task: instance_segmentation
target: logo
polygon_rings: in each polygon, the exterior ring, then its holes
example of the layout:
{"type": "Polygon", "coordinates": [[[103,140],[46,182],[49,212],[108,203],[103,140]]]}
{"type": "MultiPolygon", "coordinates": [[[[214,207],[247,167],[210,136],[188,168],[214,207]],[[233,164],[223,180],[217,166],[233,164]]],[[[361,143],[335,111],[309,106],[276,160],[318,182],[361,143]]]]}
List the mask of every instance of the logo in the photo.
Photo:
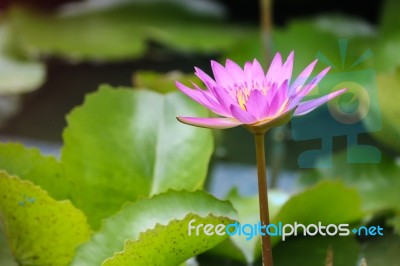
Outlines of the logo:
{"type": "Polygon", "coordinates": [[[312,98],[316,98],[329,93],[340,89],[347,88],[347,92],[331,100],[324,106],[304,117],[294,117],[291,122],[293,139],[297,141],[319,140],[321,144],[319,149],[314,149],[303,151],[298,158],[298,163],[300,168],[313,168],[320,157],[326,159],[319,166],[323,168],[328,168],[332,167],[332,159],[334,138],[340,136],[346,138],[347,148],[347,162],[351,164],[358,163],[379,163],[381,160],[381,154],[378,148],[371,145],[359,144],[358,137],[362,134],[381,130],[382,125],[378,100],[378,94],[376,76],[374,70],[366,68],[364,62],[372,56],[372,51],[368,49],[359,55],[353,51],[348,52],[348,40],[342,38],[339,42],[339,56],[326,55],[321,51],[317,53],[317,58],[322,62],[331,67],[329,72],[313,91],[312,98]]]}
{"type": "Polygon", "coordinates": [[[260,222],[253,224],[241,224],[237,222],[228,225],[220,224],[215,225],[213,224],[196,224],[196,220],[192,219],[188,224],[188,235],[190,236],[194,235],[198,237],[201,233],[207,236],[217,235],[221,236],[225,235],[234,236],[244,236],[249,241],[256,237],[268,235],[278,237],[280,237],[283,242],[290,236],[314,236],[318,235],[323,236],[348,236],[351,234],[359,236],[383,236],[383,229],[380,225],[374,226],[362,226],[350,229],[350,224],[332,224],[324,225],[319,221],[318,224],[310,224],[306,225],[295,222],[292,224],[284,224],[281,222],[264,225],[260,222]]]}

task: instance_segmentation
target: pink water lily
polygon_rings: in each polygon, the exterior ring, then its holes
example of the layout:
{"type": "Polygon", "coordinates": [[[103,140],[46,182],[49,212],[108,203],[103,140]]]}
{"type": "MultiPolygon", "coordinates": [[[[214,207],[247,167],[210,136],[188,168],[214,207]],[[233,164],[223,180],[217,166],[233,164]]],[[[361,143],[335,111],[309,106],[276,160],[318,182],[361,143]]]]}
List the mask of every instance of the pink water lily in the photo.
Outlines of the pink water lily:
{"type": "Polygon", "coordinates": [[[345,88],[318,98],[306,101],[302,101],[317,85],[330,69],[329,67],[323,70],[306,84],[318,60],[314,61],[302,71],[292,83],[292,73],[294,57],[294,52],[291,52],[284,64],[280,52],[276,54],[266,74],[261,65],[255,58],[253,62],[247,62],[243,69],[237,64],[231,60],[226,60],[225,67],[215,61],[210,61],[215,80],[198,68],[195,68],[195,74],[203,81],[208,89],[204,90],[192,82],[194,90],[178,82],[175,83],[181,91],[205,107],[223,117],[213,118],[185,117],[176,117],[180,122],[191,125],[208,128],[229,128],[243,125],[251,130],[260,128],[264,131],[272,127],[286,123],[293,115],[298,116],[306,114],[335,97],[345,92],[345,88]]]}

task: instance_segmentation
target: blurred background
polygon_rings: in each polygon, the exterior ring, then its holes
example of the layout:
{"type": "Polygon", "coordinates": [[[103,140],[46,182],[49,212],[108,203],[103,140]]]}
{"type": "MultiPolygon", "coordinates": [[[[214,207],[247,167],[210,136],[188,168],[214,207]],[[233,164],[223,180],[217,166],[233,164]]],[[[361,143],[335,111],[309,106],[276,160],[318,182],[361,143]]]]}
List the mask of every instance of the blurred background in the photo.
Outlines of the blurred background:
{"type": "MultiPolygon", "coordinates": [[[[0,0],[0,141],[13,140],[41,148],[43,152],[58,155],[62,142],[62,132],[66,124],[65,116],[75,107],[82,103],[86,94],[96,90],[101,83],[119,86],[146,87],[163,93],[174,89],[174,80],[189,83],[195,65],[211,74],[210,59],[223,61],[228,57],[241,64],[256,57],[266,68],[273,52],[280,51],[285,58],[291,50],[295,51],[295,70],[297,74],[315,58],[319,59],[317,70],[332,65],[332,70],[317,92],[313,96],[339,86],[349,87],[349,93],[307,117],[293,120],[291,124],[271,131],[267,139],[267,163],[272,187],[294,192],[321,179],[340,176],[351,186],[362,186],[361,192],[372,200],[381,199],[379,210],[372,223],[385,223],[393,218],[398,221],[393,231],[399,230],[400,196],[399,166],[400,138],[400,108],[397,102],[400,95],[400,15],[400,4],[398,0],[370,1],[329,0],[317,2],[310,0],[253,1],[225,0],[94,0],[90,1],[46,0],[0,0]]],[[[216,132],[216,147],[207,187],[214,194],[222,198],[235,186],[243,196],[256,193],[256,183],[244,178],[256,174],[252,140],[243,127],[216,132]]],[[[361,242],[364,249],[348,252],[353,261],[366,254],[370,256],[371,265],[400,265],[400,240],[394,233],[382,240],[361,242]]],[[[315,265],[289,261],[278,265],[315,265]]],[[[293,243],[293,250],[305,245],[293,243]]],[[[336,265],[356,265],[346,262],[336,265]]],[[[308,247],[319,246],[317,241],[308,247]]],[[[285,257],[278,249],[277,256],[285,257]]]]}

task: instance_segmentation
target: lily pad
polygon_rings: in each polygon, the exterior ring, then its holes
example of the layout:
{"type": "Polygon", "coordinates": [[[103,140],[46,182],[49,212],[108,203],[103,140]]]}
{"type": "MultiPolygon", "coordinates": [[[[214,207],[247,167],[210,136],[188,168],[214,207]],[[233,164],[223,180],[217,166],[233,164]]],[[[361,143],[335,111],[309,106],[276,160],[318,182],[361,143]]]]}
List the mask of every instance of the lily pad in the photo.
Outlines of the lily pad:
{"type": "MultiPolygon", "coordinates": [[[[75,60],[104,60],[111,61],[136,58],[142,56],[146,49],[148,40],[152,40],[177,49],[192,52],[216,52],[227,49],[248,33],[246,28],[234,27],[224,24],[221,20],[219,15],[210,15],[212,12],[195,13],[193,9],[185,8],[185,2],[169,1],[153,1],[149,2],[139,1],[123,1],[114,3],[110,1],[107,7],[94,9],[86,8],[84,4],[77,4],[74,9],[63,10],[56,14],[43,14],[19,7],[12,10],[9,15],[15,35],[22,47],[28,54],[39,55],[54,55],[75,60]]],[[[200,5],[209,5],[208,1],[201,1],[200,5]]]]}
{"type": "Polygon", "coordinates": [[[72,260],[76,247],[90,238],[91,230],[87,223],[86,218],[82,212],[74,207],[69,201],[57,201],[52,198],[43,190],[29,181],[21,180],[17,177],[8,175],[4,172],[0,172],[0,223],[7,237],[10,248],[17,264],[22,266],[29,265],[43,265],[66,266],[72,260]]]}
{"type": "Polygon", "coordinates": [[[363,210],[370,213],[377,213],[389,210],[400,210],[400,194],[398,193],[400,188],[400,181],[399,174],[400,168],[393,158],[383,155],[380,164],[352,164],[347,162],[347,155],[352,154],[353,149],[349,147],[347,153],[343,152],[336,154],[333,158],[333,168],[319,168],[318,165],[326,165],[325,160],[329,160],[332,158],[321,158],[317,164],[316,169],[305,172],[301,178],[301,182],[309,183],[324,179],[331,179],[340,180],[358,191],[361,198],[362,206],[363,210]]]}
{"type": "Polygon", "coordinates": [[[60,163],[52,156],[43,156],[37,148],[27,148],[20,144],[14,143],[0,143],[0,170],[4,170],[10,174],[19,176],[22,179],[30,181],[46,190],[52,197],[58,200],[67,199],[72,188],[71,183],[66,180],[60,163]]]}
{"type": "Polygon", "coordinates": [[[146,90],[137,90],[126,88],[113,89],[109,86],[102,86],[99,91],[87,96],[83,105],[73,110],[67,118],[68,125],[63,135],[65,145],[62,150],[62,161],[67,175],[79,189],[73,190],[72,201],[85,212],[94,228],[98,228],[101,219],[111,215],[121,208],[122,204],[127,201],[135,201],[139,198],[164,192],[170,189],[182,189],[193,190],[201,188],[205,180],[209,161],[213,148],[213,141],[211,131],[183,125],[176,120],[177,115],[207,116],[208,112],[203,108],[180,93],[175,93],[163,95],[146,90]]]}
{"type": "Polygon", "coordinates": [[[44,82],[46,74],[46,70],[44,64],[36,61],[32,61],[14,56],[7,52],[7,47],[12,35],[10,33],[10,27],[2,20],[0,20],[0,95],[16,95],[32,91],[40,87],[44,82]]]}
{"type": "Polygon", "coordinates": [[[332,181],[324,180],[292,197],[284,204],[272,221],[274,223],[282,222],[284,224],[298,222],[306,225],[311,224],[317,224],[320,222],[325,225],[329,224],[352,223],[358,221],[363,217],[364,213],[362,209],[361,200],[359,193],[355,188],[347,187],[342,181],[332,181]]]}
{"type": "Polygon", "coordinates": [[[147,199],[141,199],[134,203],[127,203],[122,210],[115,215],[105,220],[101,230],[93,235],[92,240],[80,247],[71,266],[100,265],[118,265],[122,266],[133,265],[179,265],[188,259],[214,246],[227,237],[227,235],[221,236],[214,234],[209,236],[201,232],[196,236],[195,229],[189,235],[188,224],[194,218],[193,225],[204,224],[222,224],[226,225],[233,222],[236,216],[235,212],[231,204],[226,201],[221,201],[202,191],[191,192],[185,191],[170,191],[147,199]]]}

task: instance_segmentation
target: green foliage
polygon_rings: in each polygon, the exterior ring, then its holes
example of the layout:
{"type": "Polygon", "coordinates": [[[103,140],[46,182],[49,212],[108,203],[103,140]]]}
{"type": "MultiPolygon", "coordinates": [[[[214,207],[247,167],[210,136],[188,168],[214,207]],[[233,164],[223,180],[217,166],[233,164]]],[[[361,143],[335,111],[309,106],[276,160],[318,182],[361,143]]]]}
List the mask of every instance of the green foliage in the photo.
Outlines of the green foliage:
{"type": "Polygon", "coordinates": [[[23,180],[13,176],[10,176],[4,172],[0,172],[0,202],[1,224],[8,239],[8,243],[12,252],[15,261],[21,266],[30,265],[44,265],[65,266],[71,261],[77,246],[87,240],[91,233],[90,228],[83,213],[75,208],[69,201],[57,201],[52,198],[43,190],[29,181],[23,180]]]}
{"type": "Polygon", "coordinates": [[[11,250],[9,248],[6,237],[0,226],[0,265],[5,266],[18,266],[13,258],[11,250]]]}
{"type": "Polygon", "coordinates": [[[395,232],[399,235],[400,235],[400,212],[397,212],[395,216],[390,220],[389,221],[388,223],[393,227],[395,232]]]}
{"type": "Polygon", "coordinates": [[[202,82],[196,75],[192,74],[184,74],[180,72],[175,71],[165,74],[159,73],[152,71],[138,71],[133,76],[133,82],[135,87],[139,88],[143,88],[158,92],[163,93],[173,92],[178,90],[175,84],[177,80],[183,83],[188,83],[189,80],[195,83],[200,87],[203,87],[202,82]]]}
{"type": "Polygon", "coordinates": [[[382,74],[377,75],[378,88],[379,99],[371,99],[379,101],[379,110],[370,109],[371,115],[367,116],[363,121],[367,129],[372,128],[373,130],[375,121],[380,117],[382,120],[382,129],[378,131],[371,130],[371,135],[389,148],[400,152],[400,142],[398,141],[400,138],[400,124],[395,122],[400,115],[400,109],[398,103],[397,98],[392,96],[398,94],[400,90],[400,68],[392,73],[382,74]]]}
{"type": "Polygon", "coordinates": [[[400,45],[400,34],[399,30],[400,20],[397,11],[400,7],[399,1],[393,0],[386,0],[383,5],[381,16],[380,29],[380,33],[375,50],[376,50],[375,63],[373,67],[381,72],[389,73],[396,69],[400,64],[400,56],[398,52],[398,49],[400,45]]]}
{"type": "Polygon", "coordinates": [[[16,175],[22,179],[28,180],[44,189],[55,199],[60,200],[68,198],[71,190],[71,183],[66,180],[61,165],[54,157],[41,155],[38,149],[32,148],[27,148],[20,144],[14,143],[0,143],[0,169],[7,171],[9,174],[16,175]]]}
{"type": "Polygon", "coordinates": [[[45,67],[42,63],[31,61],[13,56],[8,50],[9,43],[13,37],[10,33],[10,27],[2,20],[0,20],[0,95],[11,95],[29,92],[36,89],[44,82],[45,76],[45,67]]]}
{"type": "Polygon", "coordinates": [[[331,224],[348,223],[356,222],[363,217],[362,205],[360,197],[356,189],[347,187],[343,182],[337,181],[327,181],[326,180],[318,183],[314,186],[308,188],[302,192],[291,197],[282,207],[277,214],[272,220],[273,222],[292,223],[296,221],[305,225],[313,223],[331,224]]]}
{"type": "Polygon", "coordinates": [[[207,236],[201,233],[197,236],[188,234],[188,224],[191,219],[196,219],[195,225],[201,223],[210,223],[215,225],[221,223],[226,224],[231,223],[236,216],[234,209],[229,202],[221,201],[202,191],[191,192],[183,191],[169,191],[169,192],[157,195],[149,199],[141,199],[134,203],[126,204],[120,212],[105,220],[101,230],[94,235],[92,240],[80,247],[71,266],[100,265],[103,261],[103,265],[177,265],[198,254],[212,247],[222,240],[227,236],[207,236]]]}
{"type": "Polygon", "coordinates": [[[64,14],[43,14],[20,8],[14,8],[9,15],[16,37],[20,42],[22,50],[41,55],[55,55],[76,60],[106,60],[110,61],[131,58],[136,58],[144,54],[147,40],[154,40],[158,42],[177,49],[193,52],[215,52],[227,49],[239,41],[237,40],[247,35],[248,28],[235,27],[223,24],[216,16],[211,16],[205,12],[200,14],[184,7],[184,4],[170,1],[146,2],[134,2],[116,3],[108,8],[95,10],[85,9],[84,5],[79,8],[79,12],[68,12],[64,14]],[[77,42],[76,36],[80,36],[77,42]]]}
{"type": "Polygon", "coordinates": [[[343,71],[350,68],[351,64],[370,47],[376,33],[373,28],[364,22],[348,18],[331,16],[297,21],[292,22],[288,27],[280,30],[276,30],[273,35],[274,46],[276,50],[281,52],[286,57],[292,50],[295,51],[294,70],[298,73],[308,65],[313,59],[318,58],[320,59],[325,58],[329,60],[322,60],[317,64],[315,72],[324,68],[330,63],[336,66],[330,72],[343,71]],[[340,39],[348,39],[350,36],[348,51],[346,55],[345,62],[342,62],[338,41],[340,39]]]}
{"type": "MultiPolygon", "coordinates": [[[[261,256],[260,249],[260,240],[257,236],[248,241],[246,236],[235,235],[228,239],[233,243],[227,245],[233,247],[233,251],[226,248],[228,246],[221,246],[221,251],[225,253],[229,257],[231,256],[244,255],[240,260],[248,263],[254,263],[255,259],[261,256]]],[[[258,195],[250,197],[242,197],[234,190],[227,198],[233,205],[238,212],[238,221],[242,224],[255,224],[259,222],[259,208],[258,195]]],[[[281,208],[289,198],[288,194],[281,191],[269,190],[269,205],[270,217],[275,217],[281,208]]]]}
{"type": "Polygon", "coordinates": [[[109,216],[119,210],[123,203],[127,201],[135,201],[140,197],[152,195],[171,189],[182,189],[193,190],[201,188],[205,179],[209,161],[213,147],[211,131],[186,126],[177,122],[175,117],[180,114],[199,116],[207,116],[207,111],[180,93],[175,93],[163,95],[145,90],[120,89],[114,90],[108,86],[102,86],[99,91],[87,97],[84,104],[76,109],[67,117],[68,125],[63,136],[65,144],[62,151],[62,160],[67,176],[80,188],[73,191],[72,199],[77,206],[84,210],[94,228],[98,228],[101,219],[109,216]]]}
{"type": "MultiPolygon", "coordinates": [[[[289,239],[287,241],[279,243],[274,250],[274,261],[279,262],[279,266],[306,265],[325,265],[328,249],[332,248],[334,265],[351,265],[356,266],[360,257],[362,257],[361,248],[356,239],[352,237],[338,237],[340,236],[330,237],[316,236],[314,237],[301,238],[301,237],[289,239]]],[[[370,265],[381,265],[379,264],[367,264],[370,265]]]]}
{"type": "Polygon", "coordinates": [[[399,254],[400,247],[400,240],[396,235],[387,234],[383,238],[379,238],[373,241],[369,241],[365,244],[363,252],[369,265],[373,266],[376,265],[396,265],[400,260],[400,252],[399,254]]]}
{"type": "MultiPolygon", "coordinates": [[[[195,80],[194,76],[159,75],[153,72],[137,72],[133,78],[135,86],[162,93],[124,88],[116,89],[106,86],[86,98],[85,102],[68,116],[68,126],[64,133],[65,144],[60,163],[55,158],[42,156],[36,149],[28,149],[18,144],[0,144],[0,168],[8,173],[0,173],[0,221],[5,231],[0,233],[0,265],[13,265],[10,256],[21,265],[67,265],[72,258],[75,248],[89,237],[90,231],[83,214],[67,201],[55,201],[70,198],[88,217],[89,222],[97,231],[103,218],[107,218],[100,229],[89,242],[80,247],[72,265],[176,265],[217,245],[212,252],[249,264],[260,257],[259,238],[248,241],[243,237],[187,236],[187,223],[194,218],[198,223],[229,224],[236,215],[229,203],[216,200],[202,191],[188,192],[201,188],[204,182],[212,149],[211,131],[182,125],[175,120],[175,115],[209,116],[207,111],[176,91],[173,81],[195,80]],[[7,243],[14,255],[4,248],[7,243]]],[[[218,17],[195,13],[179,3],[125,3],[102,9],[73,11],[45,14],[15,6],[7,15],[9,20],[0,26],[0,94],[27,93],[42,84],[46,72],[42,63],[27,61],[26,57],[56,56],[77,61],[84,60],[117,61],[137,58],[145,54],[148,40],[185,52],[217,53],[243,63],[254,58],[262,59],[263,49],[259,33],[255,28],[224,24],[218,17]]],[[[285,29],[273,30],[273,47],[285,56],[295,49],[295,71],[301,70],[315,58],[322,55],[338,67],[335,71],[344,71],[369,47],[374,51],[374,59],[359,65],[377,70],[380,110],[373,110],[364,122],[367,129],[372,127],[378,116],[382,116],[383,130],[372,133],[374,137],[398,152],[400,132],[397,122],[399,114],[395,95],[400,83],[398,67],[400,63],[398,48],[400,43],[398,1],[387,0],[383,12],[383,19],[378,30],[361,21],[340,17],[324,17],[293,22],[285,29]],[[349,39],[349,52],[343,65],[338,44],[340,38],[349,39]]],[[[398,234],[400,226],[399,166],[393,159],[384,157],[381,164],[356,165],[346,163],[346,154],[335,155],[333,168],[308,171],[302,181],[318,184],[292,196],[275,192],[269,194],[272,222],[294,223],[350,223],[359,221],[366,215],[388,210],[395,214],[390,224],[398,234]]],[[[281,265],[317,265],[323,263],[328,246],[333,246],[335,264],[356,264],[361,249],[354,238],[290,238],[283,243],[275,237],[275,259],[281,265]]],[[[386,237],[367,244],[361,252],[366,254],[370,265],[379,264],[383,253],[388,266],[397,262],[398,239],[386,237]]],[[[258,223],[258,197],[245,198],[233,193],[228,197],[238,211],[238,220],[242,223],[258,223]]],[[[326,67],[328,60],[320,60],[316,70],[326,67]]]]}
{"type": "MultiPolygon", "coordinates": [[[[272,223],[292,224],[296,222],[306,225],[320,222],[324,225],[328,224],[351,223],[356,222],[362,218],[364,214],[361,209],[361,201],[358,192],[353,188],[346,187],[342,182],[334,181],[322,181],[311,187],[307,188],[297,194],[290,196],[282,192],[274,191],[270,191],[269,196],[270,218],[272,223]]],[[[249,241],[243,236],[234,236],[222,243],[210,252],[213,254],[219,254],[240,261],[248,263],[254,263],[261,255],[260,239],[257,237],[249,241]]],[[[256,224],[259,220],[258,197],[247,198],[241,197],[236,194],[231,194],[229,198],[238,212],[238,221],[242,223],[256,224]]],[[[273,244],[276,245],[281,241],[281,237],[272,237],[273,244]]],[[[334,238],[327,238],[336,241],[334,238]]]]}
{"type": "MultiPolygon", "coordinates": [[[[302,181],[308,183],[323,179],[339,179],[347,185],[355,188],[359,192],[361,199],[363,209],[369,213],[378,213],[387,210],[400,210],[400,194],[398,193],[400,188],[400,180],[399,175],[400,167],[393,159],[386,156],[382,156],[382,161],[378,164],[351,164],[347,163],[347,156],[346,151],[333,156],[333,168],[318,168],[318,165],[325,165],[322,158],[318,164],[316,169],[303,173],[302,181]]],[[[351,146],[348,151],[351,152],[351,146]]]]}

